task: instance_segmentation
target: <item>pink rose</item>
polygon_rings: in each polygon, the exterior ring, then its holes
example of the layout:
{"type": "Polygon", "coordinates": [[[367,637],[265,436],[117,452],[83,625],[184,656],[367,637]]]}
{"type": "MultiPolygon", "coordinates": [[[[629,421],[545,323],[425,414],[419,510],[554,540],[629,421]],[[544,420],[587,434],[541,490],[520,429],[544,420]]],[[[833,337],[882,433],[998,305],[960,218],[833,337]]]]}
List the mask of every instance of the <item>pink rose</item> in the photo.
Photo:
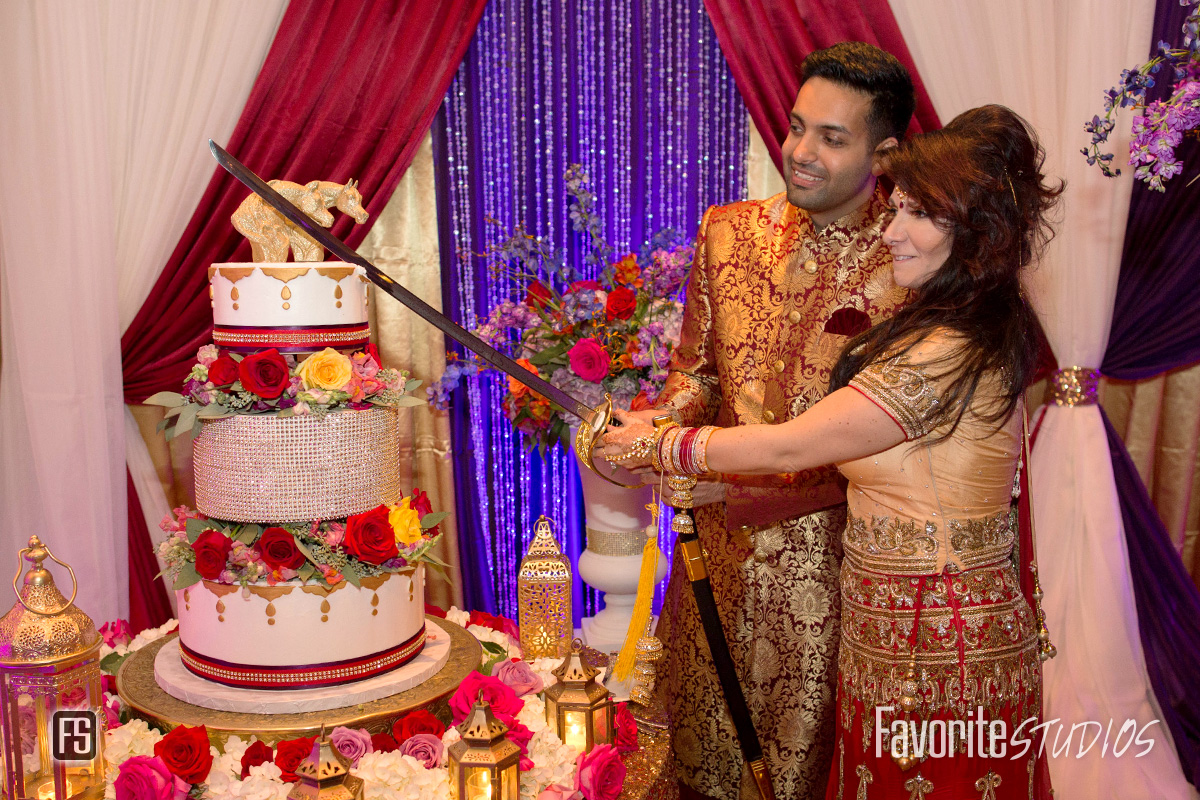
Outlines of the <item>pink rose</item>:
{"type": "Polygon", "coordinates": [[[585,380],[598,383],[607,376],[610,362],[610,356],[596,340],[591,338],[582,338],[568,352],[570,367],[578,376],[585,380]]]}
{"type": "Polygon", "coordinates": [[[428,769],[434,769],[442,765],[445,748],[440,738],[428,733],[419,733],[408,738],[399,747],[399,753],[410,756],[420,762],[428,769]]]}
{"type": "Polygon", "coordinates": [[[132,640],[133,636],[129,622],[123,619],[119,619],[102,625],[99,629],[99,632],[103,638],[104,644],[110,647],[115,647],[119,644],[127,644],[132,640]]]}
{"type": "Polygon", "coordinates": [[[197,353],[197,359],[200,364],[204,366],[210,366],[220,355],[218,347],[214,344],[209,344],[201,347],[197,353]]]}
{"type": "Polygon", "coordinates": [[[520,660],[507,660],[497,665],[493,670],[493,675],[503,683],[511,688],[518,697],[528,694],[541,692],[543,688],[543,680],[529,667],[528,663],[520,660]]]}
{"type": "Polygon", "coordinates": [[[119,714],[121,705],[118,697],[114,696],[113,697],[104,699],[103,704],[107,727],[110,731],[122,725],[119,714]]]}
{"type": "Polygon", "coordinates": [[[549,786],[545,789],[537,796],[536,800],[582,800],[583,796],[580,791],[558,784],[554,784],[549,786]]]}
{"type": "Polygon", "coordinates": [[[528,747],[534,733],[522,723],[511,717],[497,715],[509,729],[506,737],[520,748],[521,756],[519,763],[519,770],[526,771],[534,768],[534,763],[528,755],[528,747]]]}
{"type": "Polygon", "coordinates": [[[617,800],[622,788],[626,773],[626,768],[616,748],[611,745],[598,745],[589,753],[578,756],[575,788],[581,791],[585,800],[617,800]]]}
{"type": "Polygon", "coordinates": [[[615,723],[615,745],[619,753],[623,754],[639,750],[638,737],[638,730],[636,722],[629,710],[626,703],[621,703],[616,706],[615,723]]]}
{"type": "Polygon", "coordinates": [[[121,763],[114,785],[117,800],[182,800],[190,790],[190,785],[173,775],[159,757],[143,756],[130,757],[121,763]]]}
{"type": "Polygon", "coordinates": [[[464,680],[448,701],[453,717],[453,724],[458,725],[466,719],[477,700],[487,701],[496,717],[506,717],[515,718],[525,703],[517,697],[513,690],[495,677],[483,675],[474,670],[464,680]]]}
{"type": "Polygon", "coordinates": [[[342,726],[334,728],[330,734],[331,743],[337,751],[350,760],[352,767],[357,767],[359,760],[363,755],[373,752],[372,739],[371,734],[364,730],[358,729],[352,729],[342,726]]]}
{"type": "Polygon", "coordinates": [[[379,371],[380,367],[375,358],[368,354],[359,352],[353,355],[351,359],[353,368],[355,373],[362,378],[367,379],[374,378],[379,371]]]}

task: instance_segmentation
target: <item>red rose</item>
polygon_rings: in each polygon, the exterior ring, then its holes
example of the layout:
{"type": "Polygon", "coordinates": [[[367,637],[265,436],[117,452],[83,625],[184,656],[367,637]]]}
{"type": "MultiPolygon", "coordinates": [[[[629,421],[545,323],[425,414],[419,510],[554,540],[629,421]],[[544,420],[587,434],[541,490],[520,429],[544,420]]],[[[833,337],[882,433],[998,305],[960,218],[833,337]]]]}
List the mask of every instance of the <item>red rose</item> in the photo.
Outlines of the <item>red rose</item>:
{"type": "Polygon", "coordinates": [[[411,507],[415,510],[423,517],[428,514],[432,513],[432,506],[426,493],[418,488],[414,488],[412,496],[411,507]]]}
{"type": "Polygon", "coordinates": [[[272,348],[244,358],[238,365],[238,372],[243,388],[265,399],[274,399],[279,397],[290,382],[290,373],[286,362],[276,349],[272,348]]]}
{"type": "Polygon", "coordinates": [[[217,386],[228,386],[237,380],[239,376],[239,364],[228,356],[222,355],[209,365],[208,372],[208,380],[217,386]]]}
{"type": "Polygon", "coordinates": [[[393,752],[399,749],[399,746],[395,739],[388,733],[378,733],[371,736],[371,743],[374,751],[382,753],[393,752]]]}
{"type": "Polygon", "coordinates": [[[208,775],[213,762],[206,726],[192,727],[180,725],[172,730],[154,745],[154,755],[161,759],[171,773],[189,784],[199,784],[204,782],[208,775]]]}
{"type": "Polygon", "coordinates": [[[408,740],[413,735],[424,733],[431,734],[439,738],[445,733],[446,727],[438,718],[425,709],[418,709],[396,720],[392,728],[392,734],[396,742],[402,743],[408,740]]]}
{"type": "Polygon", "coordinates": [[[382,361],[376,344],[372,343],[368,343],[366,349],[367,354],[374,360],[377,365],[382,365],[382,361]]]}
{"type": "Polygon", "coordinates": [[[623,754],[639,750],[638,739],[638,730],[636,722],[629,710],[626,703],[621,703],[616,706],[615,723],[615,746],[618,752],[623,754]]]}
{"type": "Polygon", "coordinates": [[[241,778],[244,780],[248,777],[250,768],[274,761],[274,754],[272,748],[268,745],[261,741],[255,741],[246,750],[241,759],[241,778]]]}
{"type": "Polygon", "coordinates": [[[608,293],[605,310],[608,320],[627,320],[631,318],[636,308],[637,302],[637,293],[626,287],[618,287],[608,293]]]}
{"type": "Polygon", "coordinates": [[[519,630],[515,622],[507,618],[476,610],[470,613],[468,625],[477,625],[488,628],[494,631],[504,633],[515,639],[519,639],[519,630]]]}
{"type": "Polygon", "coordinates": [[[281,780],[285,783],[293,783],[298,780],[295,771],[305,758],[311,754],[316,737],[311,737],[282,741],[278,743],[274,763],[282,770],[281,780]]]}
{"type": "Polygon", "coordinates": [[[195,556],[195,569],[205,580],[218,580],[221,572],[225,569],[228,557],[232,547],[232,541],[219,531],[210,529],[201,533],[192,545],[195,556]]]}
{"type": "Polygon", "coordinates": [[[551,290],[544,284],[540,282],[533,282],[527,289],[527,293],[524,302],[531,307],[536,309],[540,309],[544,308],[552,296],[551,290]]]}
{"type": "Polygon", "coordinates": [[[382,505],[372,510],[347,518],[345,534],[341,545],[343,550],[364,561],[374,564],[380,564],[398,555],[395,534],[388,518],[388,509],[382,505]]]}
{"type": "Polygon", "coordinates": [[[575,293],[584,290],[589,290],[594,291],[602,289],[600,283],[593,279],[588,280],[581,280],[571,283],[567,288],[567,293],[575,293]]]}
{"type": "Polygon", "coordinates": [[[467,718],[476,702],[482,700],[487,702],[497,717],[507,716],[515,718],[524,705],[524,701],[519,698],[511,688],[494,676],[484,676],[477,671],[472,671],[462,682],[459,687],[451,696],[448,702],[452,715],[454,724],[459,724],[467,718]]]}
{"type": "Polygon", "coordinates": [[[572,346],[568,352],[569,364],[572,371],[581,378],[589,382],[599,383],[607,376],[611,359],[609,354],[598,341],[592,338],[582,338],[572,346]]]}
{"type": "Polygon", "coordinates": [[[305,557],[298,548],[293,535],[285,529],[277,527],[270,527],[263,532],[256,545],[262,559],[273,571],[284,568],[296,570],[306,561],[305,557]]]}
{"type": "Polygon", "coordinates": [[[429,603],[425,603],[425,613],[442,619],[446,619],[446,611],[435,605],[429,603]]]}

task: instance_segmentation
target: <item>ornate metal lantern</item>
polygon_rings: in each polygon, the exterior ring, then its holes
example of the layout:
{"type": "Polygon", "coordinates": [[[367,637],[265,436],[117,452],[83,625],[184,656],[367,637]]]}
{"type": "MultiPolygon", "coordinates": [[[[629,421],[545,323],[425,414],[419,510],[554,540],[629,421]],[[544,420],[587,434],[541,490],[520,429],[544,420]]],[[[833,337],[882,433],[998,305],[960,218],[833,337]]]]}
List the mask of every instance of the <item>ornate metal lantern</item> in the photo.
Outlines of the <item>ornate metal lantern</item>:
{"type": "Polygon", "coordinates": [[[451,797],[457,800],[518,800],[520,788],[518,770],[521,748],[506,737],[508,728],[493,715],[487,702],[477,702],[464,722],[456,728],[462,736],[461,740],[451,745],[448,751],[449,780],[451,788],[451,797]]]}
{"type": "Polygon", "coordinates": [[[322,727],[321,733],[310,754],[295,770],[298,781],[288,795],[288,800],[362,800],[364,795],[362,779],[349,774],[350,761],[336,749],[322,727]]]}
{"type": "Polygon", "coordinates": [[[558,681],[545,690],[546,719],[564,743],[583,752],[589,752],[595,745],[610,744],[614,741],[614,708],[611,693],[594,679],[600,671],[587,664],[582,655],[582,642],[577,639],[572,642],[571,651],[560,666],[553,671],[558,681]]]}
{"type": "Polygon", "coordinates": [[[52,555],[35,535],[19,555],[32,564],[18,590],[19,569],[12,582],[19,602],[0,620],[0,721],[4,730],[4,796],[10,800],[34,800],[102,797],[105,779],[103,752],[105,721],[98,657],[101,639],[92,620],[74,604],[78,585],[71,567],[52,555]],[[73,585],[70,600],[63,597],[42,562],[48,558],[68,569],[73,585]]]}
{"type": "Polygon", "coordinates": [[[572,574],[570,562],[562,553],[550,527],[550,520],[542,515],[538,520],[535,535],[521,563],[518,578],[519,620],[520,644],[524,658],[528,660],[543,657],[561,657],[567,653],[573,632],[571,600],[572,588],[572,574]]]}

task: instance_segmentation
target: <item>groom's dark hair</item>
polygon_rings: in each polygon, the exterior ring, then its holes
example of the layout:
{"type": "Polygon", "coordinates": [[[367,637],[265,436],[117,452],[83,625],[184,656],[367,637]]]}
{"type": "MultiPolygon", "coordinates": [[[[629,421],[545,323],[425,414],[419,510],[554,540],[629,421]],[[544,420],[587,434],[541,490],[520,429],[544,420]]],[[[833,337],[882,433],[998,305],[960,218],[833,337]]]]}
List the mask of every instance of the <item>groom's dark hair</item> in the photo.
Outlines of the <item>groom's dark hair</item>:
{"type": "Polygon", "coordinates": [[[915,108],[915,92],[909,72],[894,56],[870,44],[850,41],[838,43],[828,48],[814,51],[807,56],[801,65],[801,84],[812,78],[819,77],[869,95],[872,101],[867,119],[873,143],[877,144],[890,136],[902,141],[915,108]]]}

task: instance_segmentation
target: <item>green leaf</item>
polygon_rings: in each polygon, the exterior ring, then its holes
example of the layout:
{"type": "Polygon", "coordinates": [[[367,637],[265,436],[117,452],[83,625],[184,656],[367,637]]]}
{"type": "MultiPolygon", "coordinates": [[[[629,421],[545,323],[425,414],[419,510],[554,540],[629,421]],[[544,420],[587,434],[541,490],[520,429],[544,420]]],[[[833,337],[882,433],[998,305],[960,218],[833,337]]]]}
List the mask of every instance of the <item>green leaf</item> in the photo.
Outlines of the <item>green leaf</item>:
{"type": "Polygon", "coordinates": [[[427,404],[427,400],[414,396],[407,395],[399,397],[394,403],[388,404],[397,408],[423,406],[427,404]]]}
{"type": "Polygon", "coordinates": [[[185,401],[182,395],[176,392],[164,391],[159,391],[142,402],[146,405],[152,405],[166,407],[172,407],[182,405],[185,401]]]}
{"type": "Polygon", "coordinates": [[[234,412],[230,410],[218,403],[214,402],[200,409],[197,414],[197,419],[219,419],[233,416],[234,412]]]}
{"type": "Polygon", "coordinates": [[[444,512],[433,512],[425,515],[420,521],[421,527],[426,530],[434,527],[447,518],[450,513],[444,512]]]}
{"type": "Polygon", "coordinates": [[[163,419],[157,424],[156,429],[156,433],[162,433],[170,423],[170,419],[163,419]]]}
{"type": "Polygon", "coordinates": [[[214,527],[208,520],[203,520],[192,518],[188,518],[186,524],[186,531],[189,543],[194,544],[201,533],[214,527]]]}
{"type": "Polygon", "coordinates": [[[181,567],[180,572],[173,585],[173,590],[180,590],[191,586],[201,581],[201,576],[196,570],[194,564],[190,562],[186,562],[181,567]]]}
{"type": "Polygon", "coordinates": [[[480,643],[484,651],[492,655],[496,655],[505,656],[507,653],[506,649],[494,642],[484,641],[480,643]]]}
{"type": "Polygon", "coordinates": [[[261,528],[257,525],[246,525],[241,528],[233,538],[237,541],[249,546],[254,544],[261,534],[261,528]]]}
{"type": "Polygon", "coordinates": [[[245,356],[241,354],[235,353],[229,353],[230,357],[236,362],[241,362],[245,356]]]}
{"type": "Polygon", "coordinates": [[[565,353],[570,349],[572,343],[568,341],[564,341],[554,346],[541,351],[533,355],[529,360],[532,363],[537,366],[542,366],[565,353]]]}
{"type": "Polygon", "coordinates": [[[203,429],[203,421],[197,417],[192,426],[191,433],[193,438],[198,437],[203,429]]]}
{"type": "Polygon", "coordinates": [[[180,406],[173,407],[169,409],[165,412],[165,419],[170,419],[180,414],[184,409],[186,405],[178,405],[180,406]]]}
{"type": "Polygon", "coordinates": [[[297,536],[293,535],[297,548],[306,559],[313,564],[317,563],[315,558],[305,544],[297,536]]]}
{"type": "Polygon", "coordinates": [[[341,571],[346,580],[352,585],[358,588],[361,588],[361,579],[356,569],[351,565],[347,563],[341,571]]]}
{"type": "Polygon", "coordinates": [[[178,416],[178,420],[176,426],[177,435],[182,432],[184,432],[193,426],[196,421],[200,406],[196,404],[189,403],[183,407],[178,416]]]}
{"type": "Polygon", "coordinates": [[[448,569],[449,565],[442,561],[431,553],[427,551],[421,555],[421,559],[433,566],[448,569]]]}
{"type": "Polygon", "coordinates": [[[307,581],[317,574],[317,569],[312,563],[306,562],[297,570],[298,577],[303,581],[307,581]]]}
{"type": "Polygon", "coordinates": [[[100,669],[104,672],[111,675],[115,675],[124,661],[130,654],[121,655],[114,651],[103,658],[100,663],[100,669]]]}
{"type": "Polygon", "coordinates": [[[410,393],[422,385],[422,380],[418,379],[411,379],[405,382],[404,390],[406,393],[410,393]]]}

